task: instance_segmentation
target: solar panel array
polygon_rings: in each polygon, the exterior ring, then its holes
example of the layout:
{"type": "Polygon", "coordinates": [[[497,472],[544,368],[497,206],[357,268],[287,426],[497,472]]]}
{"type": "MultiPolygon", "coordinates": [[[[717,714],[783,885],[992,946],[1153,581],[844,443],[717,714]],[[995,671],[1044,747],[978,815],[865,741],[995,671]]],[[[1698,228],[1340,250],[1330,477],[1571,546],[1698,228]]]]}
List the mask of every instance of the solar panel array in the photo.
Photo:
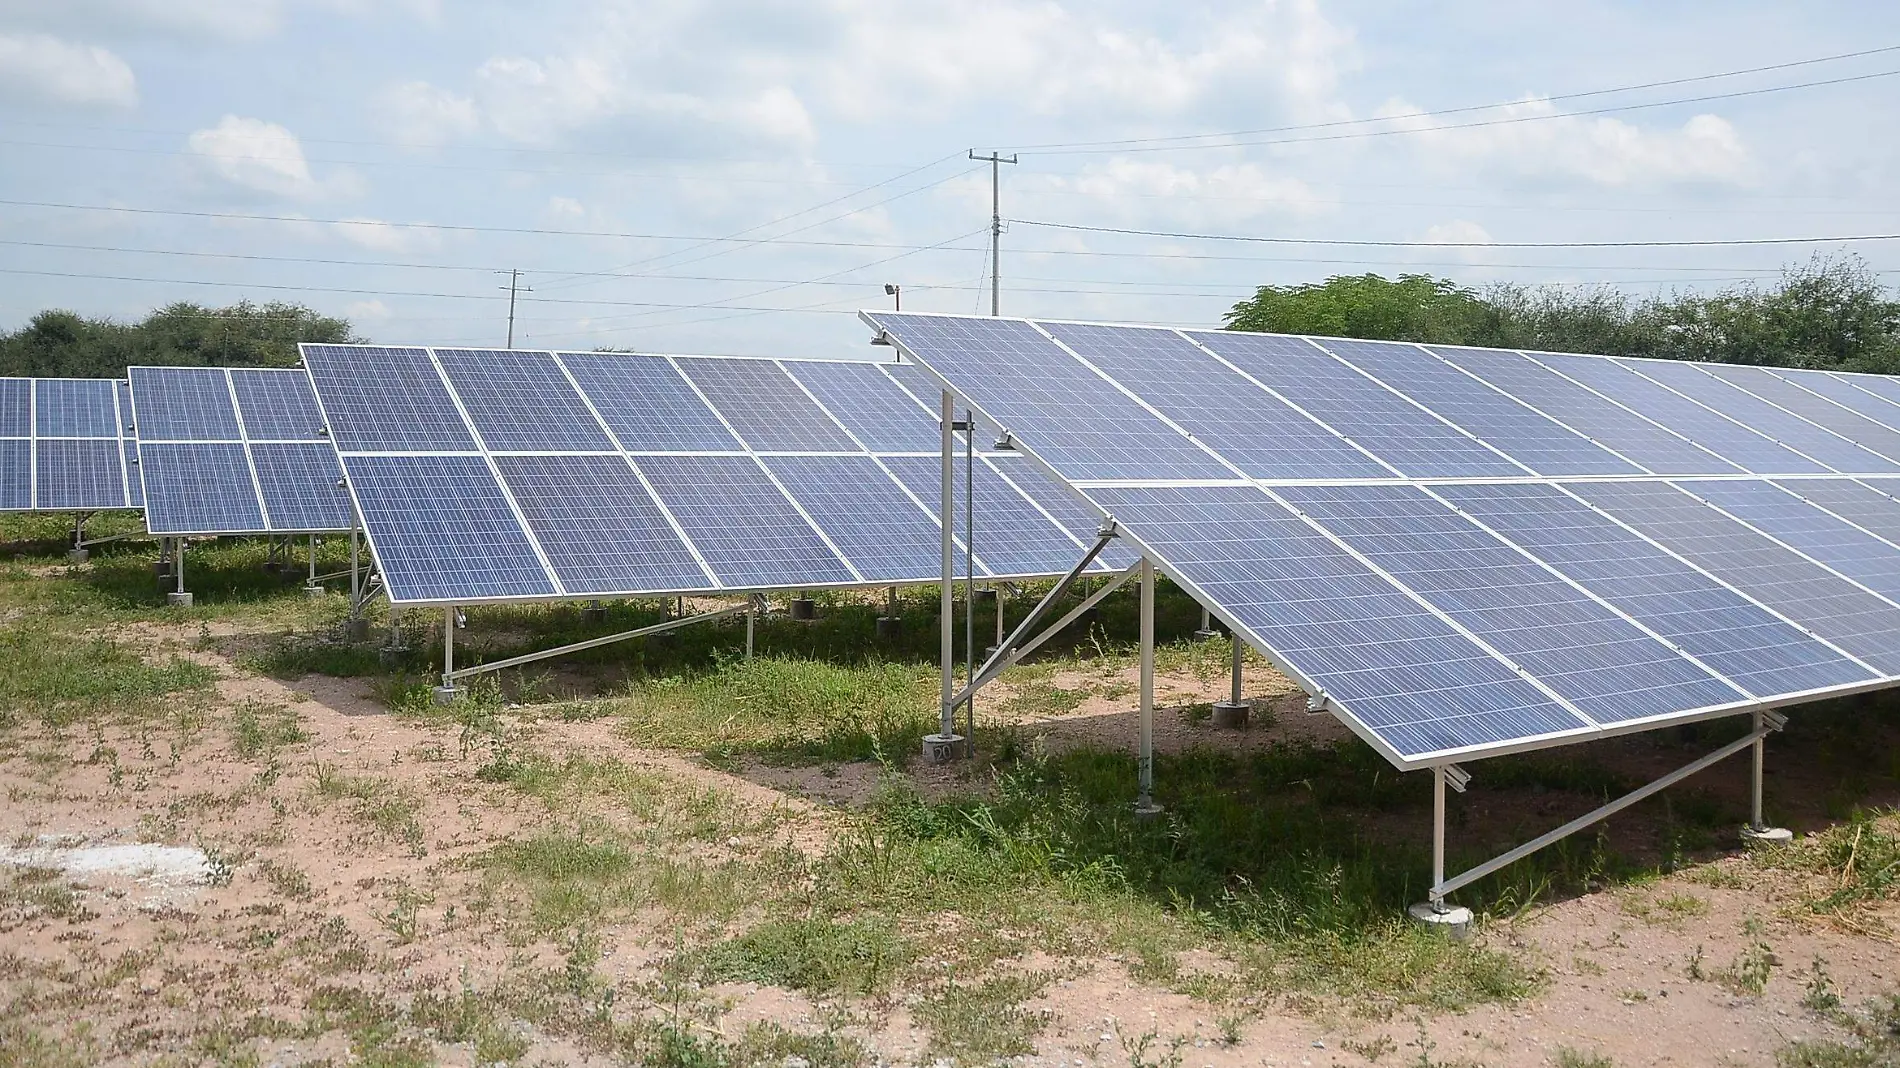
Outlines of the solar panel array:
{"type": "Polygon", "coordinates": [[[1900,683],[1900,380],[1880,376],[1231,332],[869,312],[863,318],[1016,439],[1027,454],[1118,521],[1133,542],[1396,764],[1410,768],[1900,683]]]}
{"type": "Polygon", "coordinates": [[[89,511],[140,507],[142,500],[134,465],[136,444],[130,429],[130,406],[124,381],[50,378],[0,378],[0,511],[89,511]]]}
{"type": "Polygon", "coordinates": [[[139,436],[137,469],[144,489],[147,532],[159,535],[214,534],[282,534],[347,530],[352,525],[349,499],[339,484],[342,474],[334,449],[323,435],[323,421],[306,374],[295,369],[172,367],[128,367],[131,401],[139,436]]]}
{"type": "MultiPolygon", "coordinates": [[[[907,369],[865,362],[303,345],[306,370],[393,603],[428,604],[886,585],[936,581],[941,575],[938,391],[912,392],[907,369]]],[[[975,470],[975,569],[982,578],[1026,578],[1065,573],[1093,540],[1097,519],[1038,469],[983,439],[975,470]]],[[[1125,566],[1134,555],[1120,549],[1096,567],[1125,566]]]]}

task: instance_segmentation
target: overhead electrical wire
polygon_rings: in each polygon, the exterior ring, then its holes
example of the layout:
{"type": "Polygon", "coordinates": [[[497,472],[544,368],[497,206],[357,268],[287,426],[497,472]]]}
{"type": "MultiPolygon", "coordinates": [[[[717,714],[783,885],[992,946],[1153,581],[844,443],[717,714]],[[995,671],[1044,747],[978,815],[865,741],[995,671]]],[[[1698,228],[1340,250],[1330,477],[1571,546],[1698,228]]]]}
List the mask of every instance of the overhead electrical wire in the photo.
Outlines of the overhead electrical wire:
{"type": "Polygon", "coordinates": [[[1535,242],[1448,240],[1407,241],[1217,234],[1101,226],[1042,220],[1016,218],[1007,220],[1010,224],[1073,231],[1178,239],[1296,245],[1414,248],[1618,248],[1766,246],[1797,244],[1837,244],[1900,240],[1900,233],[1795,237],[1613,241],[1545,241],[1535,242]]]}

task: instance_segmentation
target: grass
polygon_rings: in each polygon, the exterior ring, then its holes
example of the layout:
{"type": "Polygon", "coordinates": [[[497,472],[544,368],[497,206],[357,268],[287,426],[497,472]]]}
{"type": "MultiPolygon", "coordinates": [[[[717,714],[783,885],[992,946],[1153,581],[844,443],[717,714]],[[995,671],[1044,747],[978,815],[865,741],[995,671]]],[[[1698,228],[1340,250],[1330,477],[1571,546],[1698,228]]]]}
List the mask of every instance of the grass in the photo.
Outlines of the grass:
{"type": "Polygon", "coordinates": [[[1827,918],[1845,929],[1860,932],[1885,930],[1884,922],[1875,915],[1877,905],[1891,901],[1900,890],[1900,812],[1891,809],[1871,812],[1856,810],[1845,823],[1834,825],[1819,832],[1758,853],[1755,862],[1769,868],[1793,872],[1802,876],[1802,908],[1811,914],[1827,918]]]}
{"type": "Polygon", "coordinates": [[[150,707],[158,697],[209,687],[216,677],[211,669],[175,655],[160,663],[149,663],[120,643],[104,637],[77,637],[41,626],[11,626],[0,630],[0,662],[7,666],[0,674],[0,729],[15,724],[23,713],[35,716],[55,728],[91,716],[150,707]]]}
{"type": "Polygon", "coordinates": [[[302,727],[294,710],[278,705],[247,698],[239,703],[233,712],[229,727],[232,750],[240,759],[251,760],[271,756],[284,747],[308,741],[310,736],[302,727]]]}
{"type": "Polygon", "coordinates": [[[418,798],[386,777],[346,775],[319,762],[314,768],[315,788],[318,796],[325,800],[350,800],[350,814],[384,836],[407,845],[414,854],[419,856],[423,847],[424,832],[418,819],[422,804],[418,798]]]}
{"type": "Polygon", "coordinates": [[[896,979],[918,955],[918,947],[889,918],[872,916],[848,920],[821,918],[769,920],[739,937],[710,946],[697,956],[697,975],[704,982],[747,982],[779,986],[820,996],[837,995],[860,997],[887,994],[896,979]]]}
{"type": "Polygon", "coordinates": [[[1900,1063],[1900,994],[1894,994],[1871,1001],[1859,1012],[1836,1011],[1829,1014],[1832,1021],[1848,1033],[1845,1039],[1806,1039],[1794,1041],[1777,1053],[1777,1063],[1784,1068],[1889,1068],[1900,1063]]]}

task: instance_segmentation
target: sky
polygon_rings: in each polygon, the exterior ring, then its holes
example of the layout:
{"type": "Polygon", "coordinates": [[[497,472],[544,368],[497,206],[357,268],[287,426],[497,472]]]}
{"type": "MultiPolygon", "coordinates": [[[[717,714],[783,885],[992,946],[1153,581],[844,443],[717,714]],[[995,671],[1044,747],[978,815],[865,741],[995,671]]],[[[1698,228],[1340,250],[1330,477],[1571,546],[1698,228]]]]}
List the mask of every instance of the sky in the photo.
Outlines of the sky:
{"type": "Polygon", "coordinates": [[[344,317],[375,342],[501,346],[507,341],[510,271],[518,271],[516,347],[870,357],[855,309],[888,307],[896,284],[906,310],[989,311],[990,168],[968,154],[1003,152],[1000,303],[1003,314],[1210,326],[1257,287],[1363,272],[1429,272],[1467,284],[1615,285],[1628,290],[1711,289],[1764,280],[1811,255],[1858,254],[1890,284],[1900,283],[1900,240],[1689,246],[1653,243],[1900,234],[1900,4],[1321,1],[1167,4],[1061,0],[538,0],[0,0],[0,328],[14,329],[49,306],[131,321],[168,302],[291,301],[344,317]]]}

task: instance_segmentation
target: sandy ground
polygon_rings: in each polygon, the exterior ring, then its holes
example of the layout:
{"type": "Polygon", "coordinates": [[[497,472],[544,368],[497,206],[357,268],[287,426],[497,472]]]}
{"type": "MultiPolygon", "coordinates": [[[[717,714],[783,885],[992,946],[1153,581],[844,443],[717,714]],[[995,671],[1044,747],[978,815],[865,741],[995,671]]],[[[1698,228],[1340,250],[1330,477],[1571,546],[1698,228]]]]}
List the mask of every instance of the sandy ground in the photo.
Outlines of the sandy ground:
{"type": "MultiPolygon", "coordinates": [[[[213,727],[37,734],[0,764],[0,864],[75,888],[70,907],[0,907],[0,990],[15,999],[78,983],[87,998],[47,997],[27,1021],[59,1031],[79,1012],[101,1033],[133,1027],[152,1040],[129,1060],[149,1060],[207,1013],[277,1012],[309,978],[284,961],[280,941],[311,930],[377,962],[392,993],[493,981],[543,950],[511,944],[451,902],[481,900],[467,859],[533,827],[543,810],[505,789],[471,781],[453,730],[391,719],[361,683],[318,676],[286,683],[250,674],[215,652],[192,651],[223,674],[215,703],[293,707],[309,737],[265,765],[236,758],[213,727]],[[416,802],[417,838],[348,817],[313,795],[324,775],[369,778],[416,802]],[[405,939],[385,919],[407,894],[424,937],[405,939]],[[288,893],[271,871],[303,873],[308,888],[288,893]]],[[[1550,981],[1533,1000],[1423,1019],[1360,1017],[1325,1004],[1258,1003],[1237,1045],[1223,1045],[1210,1006],[1136,980],[1114,959],[1058,962],[1064,976],[1031,1006],[1051,1015],[1032,1064],[1131,1064],[1121,1039],[1147,1031],[1183,1036],[1181,1065],[1550,1064],[1560,1046],[1603,1053],[1619,1065],[1769,1065],[1788,1041],[1830,1030],[1801,1004],[1806,968],[1820,959],[1849,1006],[1900,986],[1900,950],[1889,937],[1792,919],[1773,904],[1774,889],[1738,855],[1644,887],[1591,894],[1490,926],[1479,937],[1515,948],[1547,969],[1550,981]],[[1777,965],[1762,997],[1741,996],[1696,973],[1728,968],[1758,942],[1770,946],[1777,965]]],[[[837,807],[861,803],[876,782],[873,767],[713,769],[680,754],[629,749],[610,722],[537,721],[519,726],[540,753],[607,755],[775,816],[771,840],[727,844],[744,850],[782,843],[812,853],[826,848],[837,807]]],[[[1328,717],[1308,715],[1285,681],[1257,671],[1248,690],[1274,713],[1250,732],[1223,732],[1169,708],[1158,717],[1157,744],[1167,750],[1198,743],[1251,746],[1286,737],[1338,738],[1345,730],[1328,717]]],[[[1025,716],[1020,724],[1053,745],[1133,743],[1132,697],[1094,695],[1059,714],[1025,716]]],[[[807,1027],[823,1009],[792,991],[739,986],[720,990],[732,1003],[724,1028],[760,1019],[807,1027]]],[[[611,932],[601,971],[620,980],[649,977],[669,932],[634,924],[611,932]]],[[[918,1061],[926,1039],[900,1009],[858,1030],[888,1063],[918,1061]]],[[[348,1055],[334,1036],[262,1042],[266,1064],[348,1055]]],[[[1172,707],[1225,697],[1225,679],[1163,678],[1162,701],[1172,707]]],[[[133,631],[138,639],[183,650],[197,634],[150,623],[133,631]]],[[[927,791],[963,786],[962,769],[917,769],[927,791]]],[[[584,1060],[577,1048],[535,1035],[536,1058],[584,1060]]],[[[1114,694],[1127,679],[1053,679],[1114,694]]],[[[443,1046],[446,1062],[469,1063],[469,1050],[443,1046]]]]}

